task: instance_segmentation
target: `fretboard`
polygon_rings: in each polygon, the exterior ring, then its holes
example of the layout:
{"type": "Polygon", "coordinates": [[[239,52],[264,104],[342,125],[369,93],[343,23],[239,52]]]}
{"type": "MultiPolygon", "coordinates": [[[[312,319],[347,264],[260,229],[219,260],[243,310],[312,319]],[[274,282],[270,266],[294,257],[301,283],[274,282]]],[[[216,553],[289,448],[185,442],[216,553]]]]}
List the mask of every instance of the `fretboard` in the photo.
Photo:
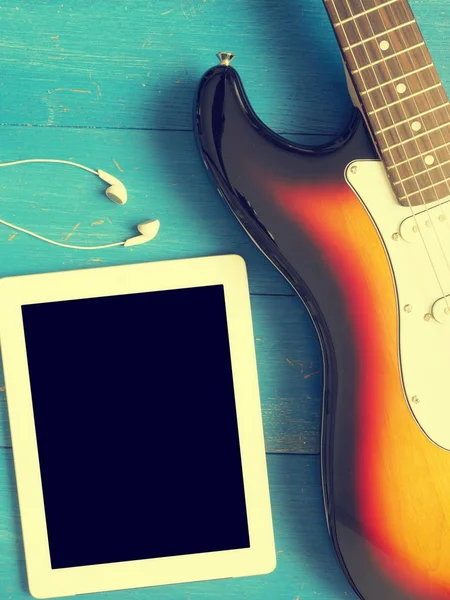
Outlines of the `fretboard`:
{"type": "Polygon", "coordinates": [[[447,96],[407,0],[324,0],[348,69],[357,91],[368,122],[397,197],[401,204],[414,206],[437,201],[450,195],[450,108],[447,96]]]}

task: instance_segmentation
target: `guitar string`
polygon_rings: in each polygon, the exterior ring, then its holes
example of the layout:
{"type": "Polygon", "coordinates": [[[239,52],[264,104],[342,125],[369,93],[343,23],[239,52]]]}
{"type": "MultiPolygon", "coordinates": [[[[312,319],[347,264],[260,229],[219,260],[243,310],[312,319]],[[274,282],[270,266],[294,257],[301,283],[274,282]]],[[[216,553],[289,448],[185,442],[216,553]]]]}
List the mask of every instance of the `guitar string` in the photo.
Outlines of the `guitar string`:
{"type": "MultiPolygon", "coordinates": [[[[417,180],[417,176],[413,176],[419,188],[420,193],[427,216],[431,225],[448,270],[450,274],[450,263],[444,248],[427,203],[426,203],[417,180]]],[[[442,201],[439,197],[436,186],[439,184],[433,182],[431,175],[427,172],[433,191],[442,213],[445,216],[442,206],[442,201]]],[[[354,19],[356,28],[366,55],[370,64],[371,60],[356,19],[354,19]]],[[[388,63],[389,57],[382,57],[385,68],[392,80],[394,74],[388,63]]],[[[396,57],[390,57],[397,61],[403,76],[406,81],[406,74],[400,60],[396,57]]],[[[409,141],[413,141],[415,144],[420,155],[420,147],[417,139],[414,135],[409,141]]],[[[450,307],[447,295],[441,285],[448,311],[450,312],[450,307]]],[[[373,36],[375,36],[375,31],[371,20],[366,16],[367,21],[370,27],[373,36]]],[[[441,171],[447,188],[450,196],[450,187],[448,181],[445,181],[445,174],[441,165],[441,171]]],[[[400,102],[401,109],[406,119],[409,119],[404,104],[400,102]]],[[[378,12],[382,23],[385,29],[387,28],[381,11],[378,12]]],[[[412,99],[418,113],[420,112],[415,95],[412,99]]],[[[359,0],[363,10],[366,11],[364,4],[365,0],[359,0]]],[[[403,34],[401,33],[405,46],[408,47],[408,43],[403,34]]],[[[433,147],[433,142],[429,133],[427,135],[431,146],[433,147]]],[[[347,0],[346,0],[348,7],[351,13],[350,5],[347,0]]],[[[446,141],[441,130],[441,134],[444,142],[446,141]]],[[[413,56],[410,52],[411,61],[413,62],[413,56]]],[[[386,98],[383,90],[383,97],[386,102],[386,98]]],[[[405,154],[408,159],[408,154],[405,148],[405,154]]],[[[400,100],[400,96],[397,91],[397,96],[400,100]]],[[[376,76],[375,69],[372,70],[376,76]]],[[[398,130],[395,128],[396,132],[399,134],[398,130]]],[[[406,194],[409,203],[408,195],[406,194]]],[[[422,85],[422,92],[424,90],[422,85]]]]}
{"type": "MultiPolygon", "coordinates": [[[[342,25],[342,30],[345,36],[347,44],[350,50],[355,63],[355,65],[359,65],[357,61],[344,26],[342,25]]],[[[364,78],[360,76],[361,78],[362,86],[367,94],[367,96],[371,104],[371,108],[375,110],[375,106],[371,97],[367,92],[368,89],[364,82],[364,78]]],[[[335,4],[335,0],[324,0],[326,4],[329,2],[332,4],[337,16],[339,20],[341,20],[340,16],[335,4]]],[[[396,130],[396,125],[389,107],[386,107],[393,123],[396,130]]],[[[382,130],[383,129],[379,120],[376,112],[373,117],[378,121],[379,129],[382,130]]],[[[385,132],[381,131],[382,135],[387,146],[389,146],[386,136],[385,132]]],[[[381,87],[376,74],[374,70],[374,74],[379,88],[381,87]]],[[[402,182],[401,183],[405,194],[406,194],[406,190],[402,182]]],[[[352,11],[349,6],[349,11],[351,15],[353,15],[352,11]]],[[[398,171],[398,169],[395,165],[395,161],[393,160],[395,169],[398,171]]],[[[392,155],[392,151],[387,148],[388,152],[392,155]]],[[[359,31],[358,32],[361,40],[363,39],[359,31]]]]}
{"type": "MultiPolygon", "coordinates": [[[[435,122],[438,127],[438,135],[440,134],[445,145],[449,145],[450,143],[445,138],[443,131],[444,126],[449,126],[449,122],[445,125],[440,126],[439,122],[436,116],[435,109],[440,107],[432,107],[428,94],[423,94],[428,105],[431,110],[431,117],[435,122]]],[[[438,161],[438,167],[443,177],[442,181],[434,183],[431,175],[429,171],[426,172],[430,180],[430,183],[434,186],[446,184],[450,196],[450,190],[449,179],[445,174],[443,167],[440,161],[438,161]]],[[[443,207],[443,198],[439,198],[435,186],[433,190],[437,196],[437,200],[440,211],[444,217],[447,228],[450,228],[448,220],[443,207]]],[[[413,100],[417,113],[420,113],[420,109],[415,96],[404,99],[413,100]]],[[[401,27],[398,31],[402,38],[403,43],[407,46],[408,42],[401,27]]],[[[404,72],[401,61],[396,58],[398,64],[406,81],[406,79],[409,74],[404,72]]],[[[414,60],[414,56],[411,52],[410,58],[412,66],[417,70],[417,65],[414,60]]],[[[428,61],[424,51],[423,46],[421,46],[420,49],[423,59],[427,63],[428,61]]],[[[444,96],[442,96],[442,86],[438,92],[441,100],[449,100],[444,96]]],[[[429,132],[425,132],[432,147],[433,145],[433,141],[429,132]]],[[[424,93],[425,89],[420,76],[418,75],[419,83],[424,93]]],[[[380,13],[380,18],[383,25],[386,29],[386,23],[381,12],[380,13]]],[[[414,29],[416,41],[419,42],[421,38],[417,36],[416,29],[414,29]]],[[[445,106],[447,113],[447,117],[450,117],[448,110],[448,106],[445,106]]],[[[449,271],[450,267],[446,256],[445,257],[449,271]]],[[[394,75],[391,70],[387,67],[391,76],[394,75]]],[[[407,143],[413,140],[411,139],[406,141],[407,143]]],[[[432,222],[432,218],[430,216],[430,222],[432,222]]],[[[433,81],[435,78],[433,74],[433,81]]],[[[414,115],[411,119],[414,119],[414,115]]]]}
{"type": "MultiPolygon", "coordinates": [[[[446,296],[438,274],[421,229],[417,220],[416,214],[414,211],[408,196],[407,196],[408,204],[418,232],[420,236],[439,287],[446,302],[448,309],[450,310],[446,296]]],[[[342,29],[347,42],[347,46],[351,46],[345,27],[342,24],[342,29]]],[[[387,106],[388,113],[394,125],[394,129],[398,129],[396,125],[389,107],[387,106]]],[[[339,20],[341,20],[334,0],[331,1],[335,12],[339,20]]],[[[378,86],[381,89],[377,74],[373,68],[374,75],[378,86]]],[[[367,88],[365,85],[364,78],[361,76],[362,86],[366,92],[367,88]]],[[[356,66],[358,63],[351,47],[350,49],[356,66]]],[[[369,95],[367,94],[369,100],[374,110],[375,108],[373,101],[369,95]]],[[[349,9],[349,12],[353,17],[353,13],[347,1],[347,5],[349,9]]],[[[385,141],[388,146],[387,140],[384,132],[382,132],[385,141]]],[[[403,183],[401,182],[405,195],[406,195],[406,190],[403,183]]],[[[359,36],[362,42],[362,37],[358,28],[359,36]]],[[[381,126],[378,117],[376,118],[381,129],[381,126]]],[[[407,157],[407,161],[411,166],[410,161],[407,157]]],[[[412,167],[410,172],[413,172],[412,167]]],[[[422,191],[420,192],[422,196],[423,197],[422,191]]],[[[356,23],[356,19],[353,19],[356,23]]]]}
{"type": "MultiPolygon", "coordinates": [[[[445,127],[450,127],[450,117],[449,100],[442,85],[438,91],[440,99],[445,101],[443,104],[437,107],[433,108],[427,94],[426,98],[429,108],[432,109],[432,115],[446,145],[450,145],[450,142],[446,141],[442,130],[445,127]],[[442,125],[439,122],[436,115],[436,110],[441,110],[443,109],[446,111],[447,123],[442,125]]],[[[444,210],[442,202],[440,199],[439,204],[444,220],[448,229],[450,229],[450,223],[444,210]]],[[[450,178],[446,176],[441,161],[439,161],[439,167],[444,177],[444,179],[447,183],[449,185],[450,178]]],[[[428,59],[424,51],[424,47],[420,46],[420,51],[425,61],[428,59]]],[[[414,28],[414,34],[417,42],[420,41],[420,36],[417,36],[417,30],[414,28]]],[[[414,67],[415,67],[413,55],[411,55],[411,60],[414,67]]],[[[402,34],[403,39],[406,43],[406,39],[402,34]]],[[[433,73],[433,80],[435,83],[435,77],[433,73]]],[[[440,83],[439,74],[438,79],[440,83]]],[[[447,200],[446,204],[448,204],[447,200]]]]}
{"type": "MultiPolygon", "coordinates": [[[[432,109],[430,115],[438,127],[437,133],[441,135],[443,141],[446,145],[450,144],[445,138],[442,130],[445,125],[440,126],[439,122],[436,116],[435,110],[440,108],[432,106],[428,95],[424,93],[424,96],[429,108],[432,109]]],[[[440,161],[438,161],[437,167],[439,168],[443,176],[443,180],[435,183],[435,185],[439,185],[442,183],[446,183],[450,193],[450,189],[448,181],[440,161]]],[[[412,100],[419,114],[420,110],[416,96],[411,97],[405,97],[405,100],[412,100]]],[[[406,79],[410,73],[405,73],[400,60],[396,57],[397,62],[402,72],[402,76],[406,79]]],[[[397,31],[401,37],[406,47],[408,42],[403,32],[402,27],[397,31]]],[[[411,63],[415,70],[417,70],[417,65],[414,60],[414,56],[411,52],[410,57],[411,63]]],[[[426,92],[421,80],[421,76],[418,75],[419,83],[422,92],[426,92]]],[[[433,144],[430,133],[426,131],[425,134],[432,146],[433,144]]],[[[421,45],[420,50],[425,62],[427,62],[427,58],[421,45]]],[[[386,27],[386,23],[381,12],[380,13],[380,18],[384,27],[386,27]]],[[[429,170],[424,174],[428,175],[431,184],[433,184],[432,176],[430,174],[429,170]]],[[[414,30],[416,41],[420,43],[420,37],[417,36],[416,30],[414,30]]],[[[441,99],[446,100],[442,96],[442,86],[438,92],[441,99]]],[[[450,121],[450,116],[448,113],[448,106],[443,105],[447,111],[447,115],[450,121]]],[[[386,63],[390,76],[394,75],[386,63]]],[[[405,142],[408,143],[414,139],[413,137],[405,142]]],[[[413,116],[407,119],[411,120],[416,116],[413,116]]],[[[439,202],[443,199],[438,198],[439,202]]],[[[400,96],[398,93],[398,97],[400,100],[400,96]]],[[[435,78],[433,74],[433,81],[435,78]]]]}
{"type": "MultiPolygon", "coordinates": [[[[420,236],[435,276],[443,297],[445,298],[448,309],[450,310],[446,296],[437,271],[427,245],[425,239],[418,222],[416,214],[413,209],[412,205],[408,196],[403,182],[401,182],[405,195],[407,196],[408,204],[418,232],[420,236]]],[[[335,0],[329,0],[333,6],[335,12],[339,20],[342,20],[336,7],[335,0]]],[[[389,106],[385,106],[394,125],[394,129],[398,130],[394,120],[389,106]]],[[[347,46],[351,46],[345,27],[342,25],[342,30],[347,42],[347,46]]],[[[355,65],[359,65],[352,48],[350,49],[355,65]]],[[[379,89],[382,90],[375,69],[373,71],[379,89]]],[[[367,94],[369,101],[372,106],[372,110],[376,108],[371,97],[367,94]]],[[[365,92],[367,89],[363,77],[361,75],[362,86],[365,92]]],[[[353,16],[353,12],[349,5],[348,0],[345,1],[349,10],[349,14],[353,16]]],[[[386,145],[388,146],[385,132],[382,132],[386,145]]],[[[357,28],[361,42],[363,39],[358,27],[357,28]]],[[[358,26],[356,20],[354,17],[355,25],[358,26]]],[[[411,168],[409,157],[407,160],[411,168]]],[[[376,117],[379,123],[381,129],[381,123],[379,122],[378,117],[376,117]]],[[[386,104],[387,104],[383,91],[382,91],[386,104]]],[[[423,200],[423,193],[420,191],[422,198],[423,200]]],[[[372,62],[369,57],[369,63],[372,62]]],[[[410,172],[413,172],[412,167],[410,172]]]]}

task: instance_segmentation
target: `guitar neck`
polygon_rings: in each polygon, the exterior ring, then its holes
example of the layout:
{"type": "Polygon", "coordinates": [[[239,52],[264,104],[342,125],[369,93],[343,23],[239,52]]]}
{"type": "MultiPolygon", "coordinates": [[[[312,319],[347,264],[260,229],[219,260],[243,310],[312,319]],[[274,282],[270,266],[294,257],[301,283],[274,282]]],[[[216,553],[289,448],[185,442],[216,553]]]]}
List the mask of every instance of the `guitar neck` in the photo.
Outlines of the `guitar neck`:
{"type": "Polygon", "coordinates": [[[330,18],[348,70],[360,99],[365,114],[398,200],[402,205],[413,206],[438,201],[450,195],[450,118],[449,101],[431,57],[407,0],[323,0],[330,18]]]}

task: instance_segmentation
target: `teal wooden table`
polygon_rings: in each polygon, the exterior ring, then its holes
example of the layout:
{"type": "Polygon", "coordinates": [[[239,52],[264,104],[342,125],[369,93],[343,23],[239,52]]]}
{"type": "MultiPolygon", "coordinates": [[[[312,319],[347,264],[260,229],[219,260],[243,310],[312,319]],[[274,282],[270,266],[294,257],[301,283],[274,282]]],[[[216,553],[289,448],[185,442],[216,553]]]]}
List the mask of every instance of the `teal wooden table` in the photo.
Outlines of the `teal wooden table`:
{"type": "MultiPolygon", "coordinates": [[[[103,195],[104,185],[90,174],[60,165],[31,165],[0,169],[0,217],[57,240],[80,244],[100,244],[130,237],[137,222],[156,217],[162,222],[159,237],[149,245],[84,252],[53,247],[0,226],[0,276],[101,266],[224,253],[240,253],[248,264],[278,561],[277,570],[268,576],[98,594],[98,599],[153,600],[247,599],[252,600],[341,600],[355,597],[336,563],[325,527],[320,487],[319,448],[321,401],[321,359],[314,329],[299,299],[248,239],[210,185],[198,156],[192,130],[192,100],[199,78],[215,61],[215,51],[232,50],[256,111],[269,126],[291,139],[318,144],[340,132],[351,111],[336,43],[320,0],[136,0],[18,1],[4,0],[0,6],[1,37],[0,42],[0,162],[31,157],[71,159],[118,175],[128,188],[129,202],[124,208],[112,205],[103,195]]],[[[28,598],[24,561],[3,381],[0,377],[0,600],[28,598]]],[[[448,39],[450,26],[449,0],[416,0],[411,2],[448,91],[450,87],[448,39]]],[[[61,335],[61,347],[70,343],[70,326],[61,335]]],[[[114,368],[110,377],[121,377],[114,368]]]]}

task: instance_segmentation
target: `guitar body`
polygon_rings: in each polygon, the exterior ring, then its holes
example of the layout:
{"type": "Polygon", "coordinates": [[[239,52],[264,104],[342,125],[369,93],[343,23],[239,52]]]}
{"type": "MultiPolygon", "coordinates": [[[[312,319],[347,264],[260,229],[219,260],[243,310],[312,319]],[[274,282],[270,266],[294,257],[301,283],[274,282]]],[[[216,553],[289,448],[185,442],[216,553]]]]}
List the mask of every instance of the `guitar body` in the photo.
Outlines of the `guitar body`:
{"type": "MultiPolygon", "coordinates": [[[[322,473],[327,524],[340,564],[356,592],[366,600],[441,600],[450,598],[450,453],[423,431],[429,427],[439,439],[439,424],[425,419],[420,424],[406,395],[421,362],[400,361],[402,335],[413,335],[406,320],[412,308],[404,303],[425,285],[419,276],[401,275],[403,265],[408,273],[407,255],[402,256],[396,231],[400,222],[411,214],[396,202],[365,125],[357,108],[344,136],[325,148],[303,148],[283,139],[265,127],[252,110],[236,71],[230,66],[218,65],[206,73],[199,87],[195,115],[198,140],[203,160],[219,191],[249,236],[298,293],[315,323],[323,351],[324,369],[324,392],[322,446],[322,473]]],[[[430,325],[421,315],[416,327],[430,325]]]]}

